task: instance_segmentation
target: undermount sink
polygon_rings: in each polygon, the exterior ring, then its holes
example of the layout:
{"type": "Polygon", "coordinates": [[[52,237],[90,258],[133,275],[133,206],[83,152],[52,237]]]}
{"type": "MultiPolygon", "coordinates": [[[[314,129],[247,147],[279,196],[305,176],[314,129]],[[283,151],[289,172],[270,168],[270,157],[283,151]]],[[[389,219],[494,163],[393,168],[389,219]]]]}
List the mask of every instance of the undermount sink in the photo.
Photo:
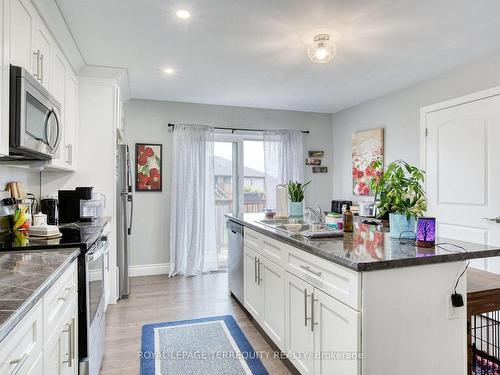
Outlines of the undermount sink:
{"type": "Polygon", "coordinates": [[[316,231],[321,229],[326,226],[323,224],[315,224],[307,223],[301,219],[265,219],[259,221],[260,223],[274,228],[280,230],[290,233],[298,233],[310,230],[316,231]],[[295,232],[291,231],[286,228],[286,224],[301,224],[301,228],[295,232]]]}
{"type": "Polygon", "coordinates": [[[286,224],[305,224],[305,221],[301,219],[265,219],[258,221],[261,223],[265,225],[272,226],[272,227],[283,226],[286,224]]]}

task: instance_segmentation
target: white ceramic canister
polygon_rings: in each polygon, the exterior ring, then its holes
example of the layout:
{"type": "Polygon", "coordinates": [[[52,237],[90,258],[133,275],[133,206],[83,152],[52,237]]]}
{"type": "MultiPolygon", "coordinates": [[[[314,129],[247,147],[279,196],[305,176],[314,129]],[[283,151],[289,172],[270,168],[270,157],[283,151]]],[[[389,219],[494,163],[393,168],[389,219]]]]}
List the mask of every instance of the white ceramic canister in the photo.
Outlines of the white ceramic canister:
{"type": "Polygon", "coordinates": [[[44,225],[42,224],[47,224],[47,215],[40,212],[38,213],[33,215],[33,226],[44,225]]]}

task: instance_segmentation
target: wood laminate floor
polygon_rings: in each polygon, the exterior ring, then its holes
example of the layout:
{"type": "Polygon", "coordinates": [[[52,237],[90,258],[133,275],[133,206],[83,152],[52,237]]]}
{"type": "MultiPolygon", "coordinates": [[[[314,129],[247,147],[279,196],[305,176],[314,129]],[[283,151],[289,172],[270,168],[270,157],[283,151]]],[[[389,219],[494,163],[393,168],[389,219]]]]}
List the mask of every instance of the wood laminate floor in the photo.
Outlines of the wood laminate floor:
{"type": "Polygon", "coordinates": [[[144,324],[190,319],[229,314],[234,317],[250,342],[254,350],[270,353],[269,358],[262,358],[263,363],[271,375],[291,374],[281,360],[272,358],[273,350],[255,327],[241,307],[229,295],[227,287],[227,273],[215,273],[190,278],[182,277],[169,278],[165,275],[130,278],[130,294],[129,298],[109,306],[106,315],[106,336],[104,357],[100,375],[134,375],[139,374],[139,356],[141,337],[141,329],[144,324]]]}

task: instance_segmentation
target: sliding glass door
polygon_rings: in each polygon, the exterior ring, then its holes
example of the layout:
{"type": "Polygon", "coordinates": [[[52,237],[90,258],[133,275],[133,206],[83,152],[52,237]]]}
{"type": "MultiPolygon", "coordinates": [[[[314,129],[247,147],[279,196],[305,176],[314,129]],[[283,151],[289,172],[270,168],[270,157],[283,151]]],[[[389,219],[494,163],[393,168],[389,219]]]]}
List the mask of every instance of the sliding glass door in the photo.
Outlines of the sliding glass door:
{"type": "Polygon", "coordinates": [[[218,260],[220,268],[227,268],[227,256],[228,252],[227,243],[226,219],[224,215],[229,213],[236,215],[247,213],[262,212],[265,205],[265,183],[263,142],[261,136],[253,136],[229,134],[216,134],[216,139],[214,147],[214,168],[216,221],[218,260]]]}

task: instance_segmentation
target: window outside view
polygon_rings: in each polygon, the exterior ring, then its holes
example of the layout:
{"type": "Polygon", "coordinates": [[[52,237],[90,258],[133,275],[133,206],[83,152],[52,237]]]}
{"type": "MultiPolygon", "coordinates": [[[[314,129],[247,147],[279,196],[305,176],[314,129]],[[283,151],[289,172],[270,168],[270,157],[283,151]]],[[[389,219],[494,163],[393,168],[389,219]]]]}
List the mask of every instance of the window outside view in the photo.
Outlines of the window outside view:
{"type": "MultiPolygon", "coordinates": [[[[233,175],[232,142],[215,142],[214,151],[214,170],[216,213],[217,245],[219,257],[219,268],[227,268],[227,234],[225,228],[225,219],[224,215],[232,212],[233,202],[233,179],[238,177],[233,175]]],[[[259,140],[245,140],[241,143],[243,146],[243,171],[239,172],[243,174],[243,207],[240,207],[240,212],[250,213],[255,212],[262,212],[265,205],[265,182],[263,141],[259,140]]]]}

